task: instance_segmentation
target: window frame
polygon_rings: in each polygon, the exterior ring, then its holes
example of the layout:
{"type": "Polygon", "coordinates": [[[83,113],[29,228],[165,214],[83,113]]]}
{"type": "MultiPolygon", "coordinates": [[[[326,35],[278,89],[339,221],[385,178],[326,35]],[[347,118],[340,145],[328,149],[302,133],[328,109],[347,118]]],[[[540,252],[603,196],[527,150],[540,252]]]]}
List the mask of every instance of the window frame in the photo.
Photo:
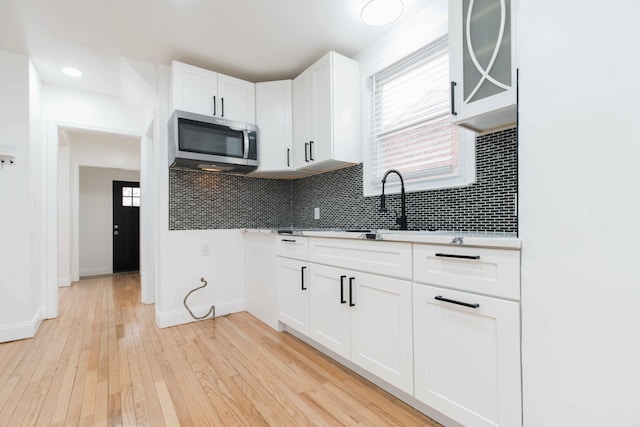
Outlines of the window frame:
{"type": "MultiPolygon", "coordinates": [[[[446,51],[449,55],[448,38],[446,35],[419,48],[388,65],[372,72],[367,76],[363,76],[366,81],[366,107],[364,116],[365,120],[365,128],[363,174],[363,196],[375,196],[381,194],[381,184],[372,177],[372,153],[374,153],[373,117],[373,76],[385,73],[390,69],[397,68],[396,73],[401,74],[402,71],[411,69],[414,57],[421,55],[429,55],[433,50],[433,46],[441,44],[444,37],[446,44],[446,51]],[[398,68],[398,64],[405,62],[405,68],[398,68]]],[[[464,187],[476,182],[475,153],[475,133],[459,126],[451,125],[457,129],[459,147],[458,154],[459,174],[453,176],[429,178],[425,177],[416,182],[405,182],[405,192],[414,192],[438,189],[464,187]]],[[[385,194],[399,193],[401,189],[399,181],[394,179],[385,184],[385,194]]],[[[398,168],[401,173],[402,169],[398,168]]]]}

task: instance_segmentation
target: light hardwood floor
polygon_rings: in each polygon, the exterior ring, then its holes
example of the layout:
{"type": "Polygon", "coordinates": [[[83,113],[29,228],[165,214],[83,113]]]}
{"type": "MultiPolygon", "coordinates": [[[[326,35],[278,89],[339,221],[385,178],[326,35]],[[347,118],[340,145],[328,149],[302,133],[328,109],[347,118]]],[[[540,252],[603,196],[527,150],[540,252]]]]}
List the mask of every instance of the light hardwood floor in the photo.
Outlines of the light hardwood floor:
{"type": "Polygon", "coordinates": [[[41,426],[115,425],[132,426],[207,426],[244,425],[248,426],[367,425],[438,426],[436,423],[287,333],[277,333],[246,312],[160,330],[154,323],[154,305],[140,305],[139,276],[133,274],[84,280],[60,290],[60,317],[44,322],[34,339],[0,344],[0,426],[36,425],[41,426]]]}

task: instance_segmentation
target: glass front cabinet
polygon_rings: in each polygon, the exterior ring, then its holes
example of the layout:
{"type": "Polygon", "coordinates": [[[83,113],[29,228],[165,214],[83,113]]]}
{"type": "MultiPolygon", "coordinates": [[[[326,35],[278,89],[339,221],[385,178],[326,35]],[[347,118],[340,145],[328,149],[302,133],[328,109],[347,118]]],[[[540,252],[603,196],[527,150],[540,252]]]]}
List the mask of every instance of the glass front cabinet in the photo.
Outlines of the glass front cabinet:
{"type": "Polygon", "coordinates": [[[451,118],[453,123],[481,132],[514,124],[516,120],[517,60],[515,47],[516,23],[518,0],[449,0],[450,75],[451,81],[451,118]]]}

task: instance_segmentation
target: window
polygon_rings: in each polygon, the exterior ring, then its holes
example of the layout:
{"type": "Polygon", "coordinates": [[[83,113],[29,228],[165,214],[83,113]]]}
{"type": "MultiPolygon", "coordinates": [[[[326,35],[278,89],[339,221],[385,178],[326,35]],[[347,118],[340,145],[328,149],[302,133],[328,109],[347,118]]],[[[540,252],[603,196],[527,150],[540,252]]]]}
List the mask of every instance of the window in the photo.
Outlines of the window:
{"type": "Polygon", "coordinates": [[[122,187],[122,207],[140,207],[140,188],[136,187],[122,187]]]}
{"type": "MultiPolygon", "coordinates": [[[[382,177],[387,170],[396,169],[402,173],[407,191],[414,191],[467,185],[475,181],[474,136],[471,132],[451,125],[449,118],[449,69],[448,38],[444,36],[405,58],[371,76],[370,81],[371,107],[369,153],[364,175],[364,191],[367,196],[380,194],[382,177]]],[[[387,182],[390,192],[399,191],[399,183],[387,182]]]]}

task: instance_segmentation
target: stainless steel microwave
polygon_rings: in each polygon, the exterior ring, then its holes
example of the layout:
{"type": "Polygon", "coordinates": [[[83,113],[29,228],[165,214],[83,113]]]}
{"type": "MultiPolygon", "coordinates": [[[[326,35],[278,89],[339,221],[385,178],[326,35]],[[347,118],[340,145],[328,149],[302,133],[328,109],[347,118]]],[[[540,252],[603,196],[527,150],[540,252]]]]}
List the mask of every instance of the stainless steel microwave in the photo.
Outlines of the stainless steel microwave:
{"type": "Polygon", "coordinates": [[[178,110],[174,110],[169,122],[169,167],[180,167],[207,171],[245,174],[254,170],[258,167],[257,149],[258,128],[254,125],[178,110]]]}

